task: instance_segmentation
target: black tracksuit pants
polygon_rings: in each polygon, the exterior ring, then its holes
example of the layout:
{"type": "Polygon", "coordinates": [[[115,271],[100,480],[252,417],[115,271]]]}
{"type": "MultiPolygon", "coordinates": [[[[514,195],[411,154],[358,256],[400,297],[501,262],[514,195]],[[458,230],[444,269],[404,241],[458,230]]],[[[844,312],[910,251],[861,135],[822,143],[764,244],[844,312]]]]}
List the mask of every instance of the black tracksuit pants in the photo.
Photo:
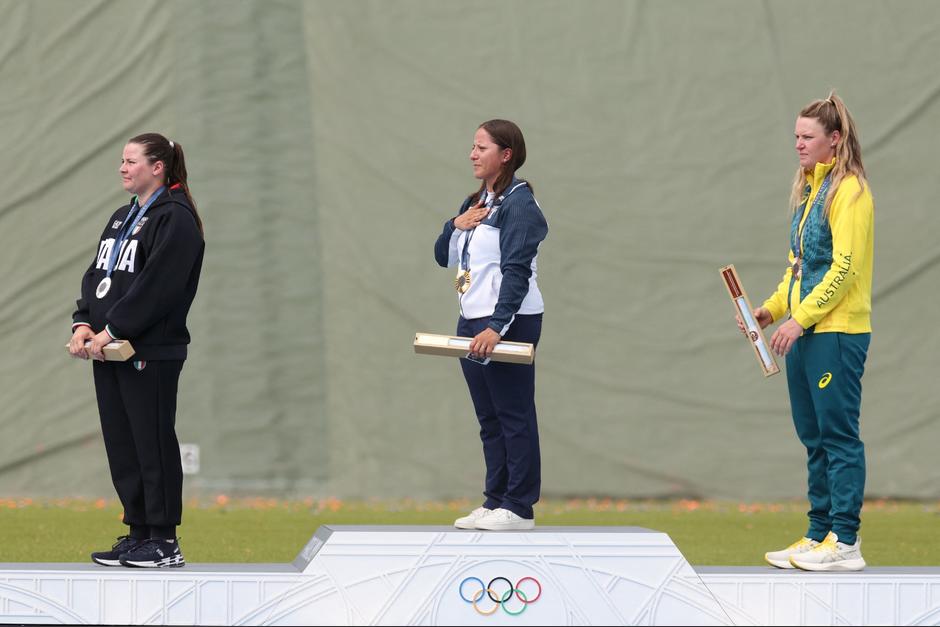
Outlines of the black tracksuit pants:
{"type": "Polygon", "coordinates": [[[118,362],[94,362],[94,379],[102,430],[113,483],[124,509],[124,523],[129,525],[132,537],[175,538],[175,527],[181,523],[182,501],[182,467],[175,425],[178,382],[183,365],[181,361],[118,362]],[[143,362],[143,368],[138,370],[135,365],[143,362]]]}

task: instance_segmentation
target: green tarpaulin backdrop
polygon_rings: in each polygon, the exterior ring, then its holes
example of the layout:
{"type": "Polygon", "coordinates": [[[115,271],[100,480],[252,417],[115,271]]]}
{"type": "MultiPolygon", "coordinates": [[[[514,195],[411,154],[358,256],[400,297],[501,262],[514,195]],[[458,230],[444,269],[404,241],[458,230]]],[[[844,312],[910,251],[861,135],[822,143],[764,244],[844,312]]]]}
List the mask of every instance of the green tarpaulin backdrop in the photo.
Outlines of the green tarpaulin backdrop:
{"type": "Polygon", "coordinates": [[[96,2],[1,0],[0,5],[0,335],[0,495],[112,495],[87,363],[67,359],[64,349],[79,282],[107,216],[127,199],[116,174],[123,143],[137,133],[158,130],[185,146],[193,193],[205,221],[207,246],[202,282],[189,322],[194,341],[183,373],[178,416],[179,440],[201,446],[201,472],[186,479],[189,491],[372,498],[475,498],[482,488],[483,467],[475,417],[456,360],[412,354],[415,331],[452,333],[457,315],[451,272],[435,266],[431,249],[443,223],[476,185],[467,158],[475,126],[492,117],[515,119],[526,133],[529,160],[519,174],[531,180],[551,228],[539,254],[539,280],[546,302],[537,384],[544,495],[689,496],[741,499],[800,497],[805,491],[805,459],[790,420],[784,375],[764,379],[735,321],[717,268],[734,262],[755,305],[766,297],[782,276],[787,248],[789,186],[796,167],[792,129],[799,108],[837,88],[856,118],[876,203],[873,336],[864,383],[862,430],[868,456],[868,495],[940,498],[937,297],[940,274],[937,144],[940,127],[940,5],[932,2],[830,2],[725,0],[709,2],[432,1],[96,2]]]}

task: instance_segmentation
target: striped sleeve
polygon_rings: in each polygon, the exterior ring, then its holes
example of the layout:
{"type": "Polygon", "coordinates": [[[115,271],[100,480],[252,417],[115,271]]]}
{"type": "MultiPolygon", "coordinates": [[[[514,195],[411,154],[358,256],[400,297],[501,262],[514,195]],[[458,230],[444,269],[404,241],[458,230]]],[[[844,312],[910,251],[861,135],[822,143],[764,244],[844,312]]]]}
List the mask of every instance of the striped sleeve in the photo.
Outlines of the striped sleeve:
{"type": "Polygon", "coordinates": [[[537,254],[539,245],[547,237],[548,225],[539,207],[531,193],[519,194],[519,199],[511,198],[502,207],[499,241],[502,278],[497,303],[488,326],[503,335],[507,330],[528,292],[533,260],[537,254]]]}

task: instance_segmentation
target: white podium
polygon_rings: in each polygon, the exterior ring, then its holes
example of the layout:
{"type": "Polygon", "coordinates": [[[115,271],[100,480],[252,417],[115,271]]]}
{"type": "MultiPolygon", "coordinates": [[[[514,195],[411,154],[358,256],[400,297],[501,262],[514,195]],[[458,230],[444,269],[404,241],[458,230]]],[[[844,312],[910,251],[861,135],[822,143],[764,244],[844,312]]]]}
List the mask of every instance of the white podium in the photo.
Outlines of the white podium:
{"type": "Polygon", "coordinates": [[[250,625],[536,625],[645,624],[696,625],[731,624],[727,614],[665,533],[630,527],[547,527],[525,532],[464,532],[451,527],[322,526],[291,565],[191,565],[178,569],[135,569],[102,567],[92,564],[0,564],[0,622],[51,623],[250,625]]]}
{"type": "Polygon", "coordinates": [[[940,568],[870,568],[860,573],[829,574],[779,570],[768,567],[691,567],[666,534],[637,527],[545,527],[525,532],[464,532],[450,527],[321,526],[292,564],[191,564],[179,569],[143,569],[111,568],[88,564],[0,564],[0,623],[93,624],[270,625],[668,625],[940,624],[940,568]]]}

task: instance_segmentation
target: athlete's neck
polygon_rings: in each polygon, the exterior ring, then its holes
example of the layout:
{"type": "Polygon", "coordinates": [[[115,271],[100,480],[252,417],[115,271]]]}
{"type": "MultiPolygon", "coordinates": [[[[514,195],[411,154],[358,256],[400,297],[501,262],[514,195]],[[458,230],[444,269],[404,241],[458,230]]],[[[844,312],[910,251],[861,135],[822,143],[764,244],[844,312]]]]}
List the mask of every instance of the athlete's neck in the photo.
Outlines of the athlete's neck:
{"type": "Polygon", "coordinates": [[[147,202],[156,191],[162,186],[158,184],[152,188],[144,191],[139,192],[137,195],[137,200],[138,206],[142,206],[147,203],[147,202]]]}

